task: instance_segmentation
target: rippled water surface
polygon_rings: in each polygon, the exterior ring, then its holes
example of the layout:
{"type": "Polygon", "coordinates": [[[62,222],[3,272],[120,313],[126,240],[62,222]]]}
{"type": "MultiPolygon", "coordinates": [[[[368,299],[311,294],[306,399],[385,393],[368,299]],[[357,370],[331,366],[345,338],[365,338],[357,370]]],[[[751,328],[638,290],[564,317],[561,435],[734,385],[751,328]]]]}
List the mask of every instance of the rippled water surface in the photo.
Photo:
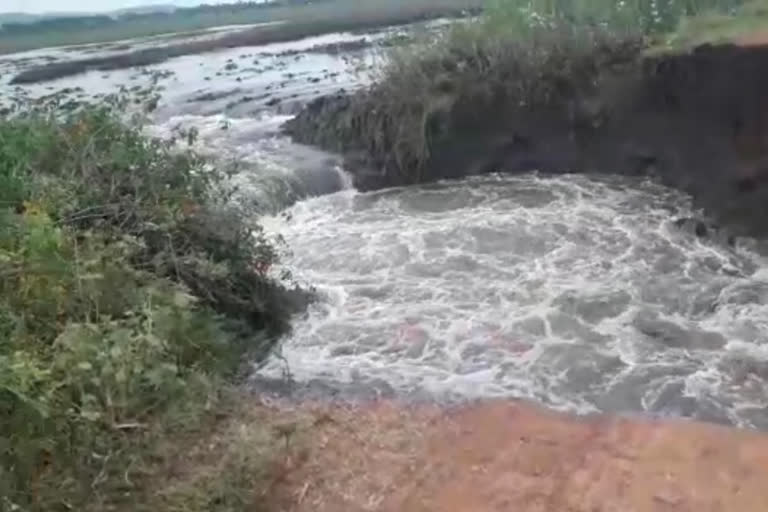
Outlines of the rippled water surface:
{"type": "Polygon", "coordinates": [[[385,382],[391,391],[454,397],[513,396],[531,398],[551,406],[580,411],[650,412],[768,428],[768,276],[758,255],[707,242],[677,229],[671,219],[688,214],[686,198],[668,189],[638,181],[580,176],[549,178],[532,174],[516,177],[492,177],[367,194],[348,191],[297,203],[287,221],[275,219],[273,227],[285,236],[294,253],[289,264],[300,277],[318,288],[321,297],[307,316],[296,321],[294,334],[283,343],[282,359],[275,359],[261,372],[274,375],[288,367],[294,379],[360,383],[385,382]]]}

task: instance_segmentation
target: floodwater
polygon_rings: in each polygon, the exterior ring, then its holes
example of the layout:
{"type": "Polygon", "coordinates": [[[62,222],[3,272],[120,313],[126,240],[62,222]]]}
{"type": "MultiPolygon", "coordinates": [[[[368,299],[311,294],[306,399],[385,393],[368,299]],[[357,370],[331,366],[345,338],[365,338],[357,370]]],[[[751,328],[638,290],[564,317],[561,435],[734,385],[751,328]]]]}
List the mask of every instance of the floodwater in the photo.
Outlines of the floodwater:
{"type": "Polygon", "coordinates": [[[298,383],[333,392],[350,389],[366,389],[390,396],[456,400],[490,397],[519,397],[578,413],[601,411],[677,416],[768,430],[768,268],[749,240],[740,240],[736,247],[701,239],[676,227],[674,219],[693,216],[687,196],[645,181],[584,175],[548,177],[533,172],[513,177],[499,175],[368,193],[355,191],[338,157],[293,143],[280,134],[279,126],[312,97],[365,85],[367,74],[353,72],[376,64],[375,52],[363,47],[351,53],[323,51],[323,46],[365,38],[373,43],[391,32],[368,35],[337,34],[293,42],[180,57],[150,68],[91,73],[13,89],[7,84],[14,72],[45,60],[75,58],[88,49],[63,49],[28,52],[0,60],[0,84],[5,96],[40,97],[68,87],[72,98],[87,98],[157,81],[163,95],[148,129],[158,136],[168,136],[177,128],[197,128],[200,150],[221,159],[243,161],[239,179],[245,200],[251,202],[270,231],[284,237],[291,252],[283,261],[297,279],[318,289],[318,301],[294,321],[294,331],[282,341],[280,353],[255,370],[254,383],[288,374],[298,383]]]}
{"type": "Polygon", "coordinates": [[[300,202],[290,209],[288,220],[276,219],[271,227],[283,235],[294,254],[289,263],[296,275],[317,287],[322,299],[299,321],[280,353],[262,372],[276,376],[288,370],[295,379],[374,387],[382,394],[428,395],[444,399],[520,396],[560,409],[585,413],[599,411],[683,416],[721,423],[768,429],[768,272],[762,257],[748,249],[708,243],[678,229],[672,220],[690,215],[687,197],[649,182],[590,176],[545,177],[533,173],[514,177],[495,176],[363,194],[351,190],[300,202]]]}

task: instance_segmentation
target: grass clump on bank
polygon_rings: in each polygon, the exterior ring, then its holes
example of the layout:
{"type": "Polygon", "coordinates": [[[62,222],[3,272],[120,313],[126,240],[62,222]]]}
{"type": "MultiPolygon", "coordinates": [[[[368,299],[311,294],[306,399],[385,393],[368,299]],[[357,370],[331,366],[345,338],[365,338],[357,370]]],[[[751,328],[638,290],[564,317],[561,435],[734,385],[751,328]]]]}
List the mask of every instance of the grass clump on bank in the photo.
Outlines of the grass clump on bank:
{"type": "Polygon", "coordinates": [[[347,98],[318,100],[286,127],[299,140],[337,150],[365,155],[366,164],[384,171],[373,187],[416,183],[445,177],[443,162],[435,162],[435,155],[449,155],[473,137],[481,137],[526,112],[535,110],[557,116],[567,123],[588,125],[599,121],[589,102],[614,70],[635,63],[650,41],[676,26],[682,17],[716,9],[729,11],[739,0],[587,0],[492,0],[479,19],[453,25],[442,34],[409,47],[392,49],[385,57],[384,64],[372,78],[372,87],[347,98]]]}
{"type": "Polygon", "coordinates": [[[142,485],[152,478],[156,441],[191,431],[219,406],[228,379],[235,376],[244,352],[263,357],[275,336],[287,329],[288,316],[305,300],[303,294],[271,276],[270,269],[278,260],[278,248],[231,203],[226,174],[193,152],[175,150],[172,142],[147,138],[138,126],[126,124],[116,115],[126,104],[118,102],[66,112],[40,110],[0,121],[0,510],[107,510],[121,503],[140,503],[142,485]]]}
{"type": "Polygon", "coordinates": [[[768,25],[768,0],[751,0],[746,2],[730,2],[736,4],[727,8],[700,10],[695,16],[683,17],[675,28],[664,36],[650,48],[650,53],[679,52],[688,51],[703,44],[765,44],[768,40],[766,29],[768,25]]]}

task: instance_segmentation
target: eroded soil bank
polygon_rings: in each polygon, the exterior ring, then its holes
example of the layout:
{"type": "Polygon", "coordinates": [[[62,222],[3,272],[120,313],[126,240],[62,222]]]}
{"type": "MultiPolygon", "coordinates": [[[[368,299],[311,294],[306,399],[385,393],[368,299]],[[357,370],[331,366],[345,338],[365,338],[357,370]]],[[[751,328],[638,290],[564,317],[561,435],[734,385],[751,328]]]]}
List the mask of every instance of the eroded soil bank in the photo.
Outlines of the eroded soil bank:
{"type": "Polygon", "coordinates": [[[768,46],[703,46],[687,54],[623,58],[599,71],[595,87],[567,87],[563,95],[547,107],[528,108],[505,102],[503,94],[479,108],[467,108],[467,102],[444,102],[454,107],[438,112],[427,125],[430,155],[418,173],[406,173],[388,156],[396,150],[393,142],[385,140],[373,149],[361,138],[355,139],[356,128],[373,117],[387,115],[372,108],[360,109],[360,105],[371,101],[365,92],[317,99],[285,128],[298,141],[346,152],[358,189],[369,189],[498,171],[589,172],[650,176],[692,195],[696,204],[738,233],[762,236],[768,229],[764,220],[768,211],[768,95],[768,46]]]}
{"type": "Polygon", "coordinates": [[[665,422],[600,416],[577,418],[549,412],[528,404],[508,401],[494,401],[447,410],[429,406],[418,407],[379,402],[361,406],[303,405],[298,412],[284,405],[266,411],[307,428],[313,442],[307,446],[296,440],[289,442],[284,459],[284,476],[275,483],[276,498],[282,510],[436,512],[450,511],[581,512],[610,511],[763,511],[768,500],[765,472],[768,461],[768,436],[689,422],[665,422]]]}

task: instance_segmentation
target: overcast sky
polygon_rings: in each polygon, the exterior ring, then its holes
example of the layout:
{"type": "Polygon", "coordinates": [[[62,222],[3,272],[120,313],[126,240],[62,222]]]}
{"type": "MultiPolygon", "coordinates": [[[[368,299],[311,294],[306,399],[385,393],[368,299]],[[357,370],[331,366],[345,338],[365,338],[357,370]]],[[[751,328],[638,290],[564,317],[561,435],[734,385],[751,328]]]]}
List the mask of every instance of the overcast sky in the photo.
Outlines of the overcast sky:
{"type": "MultiPolygon", "coordinates": [[[[181,6],[193,6],[204,2],[200,0],[0,0],[0,12],[28,12],[32,13],[73,11],[77,12],[102,11],[108,11],[122,8],[156,4],[173,4],[181,6]]],[[[208,0],[204,3],[220,3],[215,1],[208,0]]]]}

